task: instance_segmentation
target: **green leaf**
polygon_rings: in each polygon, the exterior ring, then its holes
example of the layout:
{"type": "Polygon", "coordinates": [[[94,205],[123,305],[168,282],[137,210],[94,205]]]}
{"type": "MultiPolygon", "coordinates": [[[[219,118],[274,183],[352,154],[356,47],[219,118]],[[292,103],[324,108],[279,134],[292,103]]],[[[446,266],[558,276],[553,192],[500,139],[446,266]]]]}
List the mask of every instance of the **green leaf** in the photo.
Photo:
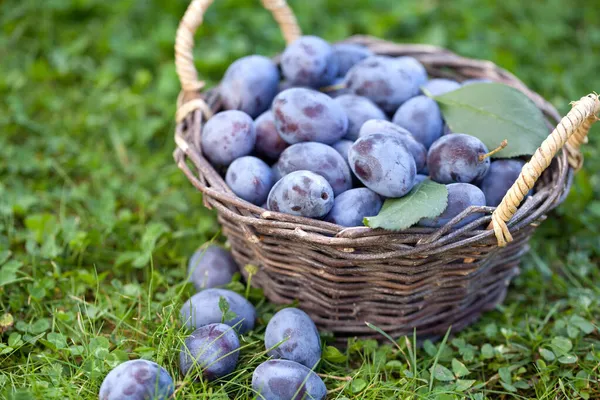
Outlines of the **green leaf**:
{"type": "Polygon", "coordinates": [[[500,367],[498,373],[499,375],[501,380],[506,383],[508,384],[512,384],[512,378],[511,373],[508,367],[500,367]]]}
{"type": "Polygon", "coordinates": [[[493,157],[504,158],[533,154],[550,132],[547,127],[542,113],[530,99],[520,91],[507,85],[494,83],[468,85],[448,93],[433,98],[439,103],[445,121],[452,131],[469,134],[478,138],[491,150],[497,148],[504,139],[508,140],[508,146],[493,157]]]}
{"type": "Polygon", "coordinates": [[[540,348],[539,351],[540,354],[545,360],[550,362],[555,360],[555,354],[550,350],[544,348],[540,348]]]}
{"type": "Polygon", "coordinates": [[[50,329],[50,321],[46,318],[45,318],[37,320],[34,324],[33,323],[30,327],[30,332],[36,334],[38,334],[44,332],[49,329],[50,329]]]}
{"type": "Polygon", "coordinates": [[[515,388],[525,390],[530,388],[530,386],[526,381],[520,380],[521,381],[514,382],[513,385],[515,388]]]}
{"type": "Polygon", "coordinates": [[[366,381],[360,378],[357,378],[353,380],[351,384],[351,389],[353,393],[358,393],[365,389],[367,385],[366,381]]]}
{"type": "Polygon", "coordinates": [[[347,356],[340,352],[336,347],[332,346],[328,346],[324,349],[323,354],[323,358],[328,361],[335,363],[342,363],[346,361],[347,360],[347,356]]]}
{"type": "Polygon", "coordinates": [[[469,374],[470,372],[464,364],[455,358],[453,359],[452,360],[452,372],[453,370],[455,376],[458,377],[463,377],[469,374]]]}
{"type": "Polygon", "coordinates": [[[517,388],[515,387],[511,384],[509,384],[503,381],[500,381],[501,384],[507,391],[512,392],[517,392],[517,388]]]}
{"type": "Polygon", "coordinates": [[[573,364],[577,362],[578,358],[576,355],[572,355],[568,354],[562,356],[558,359],[559,363],[566,364],[573,364]]]}
{"type": "Polygon", "coordinates": [[[570,322],[577,327],[586,334],[588,334],[592,333],[595,329],[594,325],[587,320],[578,315],[575,315],[571,317],[570,322]]]}
{"type": "Polygon", "coordinates": [[[456,381],[456,385],[455,390],[460,392],[468,390],[476,381],[477,380],[465,380],[459,379],[456,381]]]}
{"type": "Polygon", "coordinates": [[[0,287],[7,285],[14,282],[18,280],[17,273],[23,264],[16,260],[11,260],[4,264],[0,270],[0,287]]]}
{"type": "Polygon", "coordinates": [[[237,315],[236,313],[230,310],[230,306],[227,300],[222,296],[220,296],[219,301],[219,308],[222,313],[222,318],[221,323],[224,323],[225,321],[229,321],[235,318],[237,315]]]}
{"type": "Polygon", "coordinates": [[[154,250],[156,243],[161,236],[165,233],[170,231],[169,227],[163,223],[150,223],[147,227],[141,239],[141,249],[145,252],[151,252],[154,250]]]}
{"type": "Polygon", "coordinates": [[[428,355],[432,357],[434,357],[437,353],[437,347],[433,344],[431,340],[427,339],[423,344],[423,348],[428,355]]]}
{"type": "Polygon", "coordinates": [[[567,338],[560,336],[556,336],[558,337],[553,338],[551,342],[551,346],[554,351],[557,355],[562,355],[566,354],[571,350],[573,346],[571,341],[567,338]]]}
{"type": "Polygon", "coordinates": [[[53,332],[51,332],[47,334],[47,341],[53,344],[56,349],[62,349],[67,347],[67,343],[65,338],[62,334],[53,332]]]}
{"type": "Polygon", "coordinates": [[[397,360],[389,360],[385,365],[386,368],[399,371],[405,366],[404,363],[401,362],[397,360]]]}
{"type": "Polygon", "coordinates": [[[494,356],[494,350],[490,343],[486,343],[482,346],[481,351],[483,358],[488,359],[493,358],[494,356]]]}
{"type": "Polygon", "coordinates": [[[452,372],[447,368],[441,365],[442,364],[437,364],[432,372],[434,378],[440,381],[453,381],[455,377],[454,376],[452,372]]]}
{"type": "Polygon", "coordinates": [[[410,227],[423,218],[433,218],[438,216],[447,208],[448,194],[446,186],[429,180],[425,180],[420,184],[414,187],[408,194],[401,198],[391,199],[387,199],[378,215],[373,217],[367,217],[363,220],[365,225],[372,228],[381,228],[391,230],[403,230],[410,227]]]}

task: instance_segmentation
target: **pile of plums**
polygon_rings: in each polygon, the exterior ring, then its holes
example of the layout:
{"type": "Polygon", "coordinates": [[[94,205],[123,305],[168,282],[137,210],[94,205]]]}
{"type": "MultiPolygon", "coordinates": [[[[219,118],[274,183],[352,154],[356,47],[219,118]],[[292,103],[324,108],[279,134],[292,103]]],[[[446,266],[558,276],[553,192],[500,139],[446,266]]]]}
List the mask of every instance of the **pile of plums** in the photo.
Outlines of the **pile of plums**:
{"type": "Polygon", "coordinates": [[[218,89],[224,111],[218,113],[206,122],[200,135],[203,155],[219,170],[224,172],[226,182],[238,197],[272,211],[325,220],[344,226],[360,226],[364,217],[377,215],[384,199],[401,197],[426,178],[448,186],[449,197],[447,209],[438,218],[420,221],[423,226],[439,227],[470,206],[497,206],[518,175],[524,162],[517,160],[500,160],[491,162],[486,146],[476,137],[452,132],[445,123],[436,101],[424,94],[440,95],[469,84],[487,82],[483,80],[470,80],[460,83],[447,79],[429,79],[424,66],[412,57],[392,57],[376,55],[366,48],[351,44],[330,44],[318,37],[304,35],[288,46],[280,57],[280,68],[269,58],[257,55],[244,57],[234,62],[227,70],[218,89]]]}
{"type": "MultiPolygon", "coordinates": [[[[209,381],[221,378],[233,372],[237,368],[240,349],[240,336],[254,329],[257,311],[248,300],[236,292],[218,287],[229,283],[239,269],[230,253],[221,247],[212,245],[201,248],[194,253],[188,264],[188,275],[198,292],[185,302],[180,311],[181,322],[193,332],[185,340],[179,353],[179,367],[182,374],[196,379],[200,377],[209,381]],[[221,307],[227,303],[227,312],[221,307]]],[[[252,375],[252,389],[266,400],[289,400],[302,397],[299,393],[314,399],[325,399],[327,389],[320,377],[314,371],[321,358],[321,340],[315,324],[305,312],[296,308],[285,308],[275,314],[268,322],[263,338],[269,359],[258,366],[252,375]]],[[[174,393],[174,382],[166,370],[153,362],[141,359],[128,361],[119,365],[108,374],[100,389],[100,400],[135,399],[168,399],[174,393]]]]}

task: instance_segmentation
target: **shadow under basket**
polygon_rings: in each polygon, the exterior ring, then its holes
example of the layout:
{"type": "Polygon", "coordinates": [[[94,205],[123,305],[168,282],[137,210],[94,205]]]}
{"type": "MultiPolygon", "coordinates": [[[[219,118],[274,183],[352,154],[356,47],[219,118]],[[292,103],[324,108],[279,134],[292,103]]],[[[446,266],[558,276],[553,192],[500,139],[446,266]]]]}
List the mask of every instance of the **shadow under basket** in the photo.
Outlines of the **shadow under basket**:
{"type": "MultiPolygon", "coordinates": [[[[536,227],[567,196],[573,172],[582,164],[578,150],[599,108],[598,97],[591,95],[580,99],[579,115],[572,115],[576,107],[560,123],[530,161],[498,210],[492,207],[472,207],[440,229],[415,227],[399,232],[364,227],[346,228],[327,222],[268,211],[236,197],[219,174],[202,155],[200,144],[201,128],[207,117],[221,110],[217,91],[199,92],[203,84],[183,76],[190,61],[195,21],[189,22],[180,26],[176,48],[178,71],[184,90],[180,97],[179,110],[185,109],[178,119],[175,138],[177,145],[174,155],[175,161],[190,181],[203,195],[205,205],[216,210],[225,235],[229,240],[234,258],[242,266],[249,264],[258,266],[258,273],[252,277],[252,285],[262,288],[269,301],[284,304],[296,301],[312,318],[320,330],[332,332],[339,342],[351,337],[383,337],[364,323],[369,322],[394,337],[416,333],[420,339],[444,335],[451,326],[453,333],[475,321],[484,312],[492,309],[504,299],[511,280],[519,271],[520,259],[529,250],[528,242],[536,227]],[[485,215],[460,229],[451,226],[475,211],[485,215]],[[534,195],[526,197],[527,191],[535,184],[534,195]]],[[[396,56],[408,55],[417,58],[426,68],[431,77],[445,77],[457,80],[484,78],[510,85],[524,92],[543,112],[547,120],[550,133],[560,118],[555,109],[511,74],[488,61],[467,59],[433,46],[395,44],[371,37],[357,36],[344,41],[365,46],[377,54],[396,56]]],[[[289,28],[285,39],[291,41],[300,33],[290,34],[289,28]]],[[[282,28],[281,15],[271,8],[282,28]]]]}

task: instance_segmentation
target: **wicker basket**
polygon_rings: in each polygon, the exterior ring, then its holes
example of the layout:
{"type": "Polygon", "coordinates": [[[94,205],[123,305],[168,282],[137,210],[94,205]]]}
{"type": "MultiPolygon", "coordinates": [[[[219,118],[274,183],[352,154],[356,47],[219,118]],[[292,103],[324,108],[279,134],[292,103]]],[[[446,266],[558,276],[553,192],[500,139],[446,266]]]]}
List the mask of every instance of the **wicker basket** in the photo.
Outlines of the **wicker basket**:
{"type": "MultiPolygon", "coordinates": [[[[249,203],[235,196],[218,173],[203,156],[199,140],[203,123],[220,109],[217,91],[199,92],[205,84],[198,79],[193,60],[193,36],[211,0],[196,0],[191,3],[178,29],[176,44],[176,67],[183,89],[178,102],[175,161],[193,185],[202,192],[205,206],[216,209],[225,236],[229,239],[234,257],[240,265],[253,264],[260,268],[252,283],[263,289],[269,300],[278,303],[288,303],[297,300],[301,308],[308,312],[320,329],[334,333],[339,340],[349,337],[377,337],[376,333],[364,323],[370,322],[395,337],[412,333],[415,328],[420,338],[443,335],[449,327],[456,331],[475,321],[483,311],[490,310],[503,300],[510,281],[518,272],[520,259],[528,250],[528,242],[536,227],[565,197],[569,189],[570,175],[582,165],[579,149],[600,108],[598,95],[589,95],[578,101],[562,122],[555,108],[511,74],[490,62],[460,57],[447,50],[427,45],[400,45],[365,36],[353,37],[345,41],[366,46],[375,53],[394,56],[411,55],[423,63],[431,76],[457,79],[486,78],[513,86],[526,94],[544,112],[549,128],[558,125],[523,169],[519,178],[498,207],[471,207],[441,229],[411,228],[401,232],[392,232],[364,227],[346,228],[326,222],[269,211],[249,203]],[[484,212],[485,216],[459,229],[451,226],[473,212],[484,212]],[[535,184],[535,194],[520,205],[525,196],[535,184]]],[[[272,12],[288,44],[301,34],[294,16],[284,0],[263,0],[264,6],[272,12]]]]}

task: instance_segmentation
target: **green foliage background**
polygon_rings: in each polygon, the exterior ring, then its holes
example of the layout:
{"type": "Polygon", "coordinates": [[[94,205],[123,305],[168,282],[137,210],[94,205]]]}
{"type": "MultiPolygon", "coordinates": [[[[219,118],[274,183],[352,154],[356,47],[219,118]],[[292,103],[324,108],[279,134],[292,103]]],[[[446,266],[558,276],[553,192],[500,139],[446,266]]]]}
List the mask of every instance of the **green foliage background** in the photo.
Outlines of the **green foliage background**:
{"type": "MultiPolygon", "coordinates": [[[[99,385],[110,367],[129,357],[147,357],[164,365],[181,385],[176,398],[252,398],[248,386],[253,367],[266,358],[261,343],[262,327],[242,341],[245,347],[240,367],[228,382],[194,384],[180,376],[175,363],[183,334],[177,327],[177,310],[192,288],[183,284],[186,259],[198,245],[217,236],[219,229],[213,214],[203,208],[201,198],[172,163],[175,100],[179,90],[173,63],[173,34],[188,2],[159,0],[6,0],[0,3],[0,333],[0,397],[13,399],[96,398],[99,385]]],[[[378,346],[372,341],[355,341],[342,353],[327,347],[321,372],[346,379],[325,378],[331,398],[569,398],[598,398],[599,335],[600,178],[599,127],[594,128],[585,150],[586,166],[577,176],[570,198],[538,230],[530,253],[503,306],[451,340],[416,349],[406,341],[378,346]]],[[[571,101],[600,88],[597,56],[600,52],[600,8],[595,0],[526,2],[514,0],[397,1],[379,0],[290,0],[304,31],[334,41],[360,32],[399,42],[432,43],[466,56],[490,60],[514,73],[565,113],[571,101]]],[[[214,84],[231,61],[250,53],[272,55],[283,49],[283,41],[270,15],[258,6],[258,0],[218,0],[209,11],[197,36],[196,64],[203,77],[214,84]]],[[[253,291],[263,322],[276,310],[253,291]]],[[[244,291],[240,282],[231,287],[244,291]]]]}

